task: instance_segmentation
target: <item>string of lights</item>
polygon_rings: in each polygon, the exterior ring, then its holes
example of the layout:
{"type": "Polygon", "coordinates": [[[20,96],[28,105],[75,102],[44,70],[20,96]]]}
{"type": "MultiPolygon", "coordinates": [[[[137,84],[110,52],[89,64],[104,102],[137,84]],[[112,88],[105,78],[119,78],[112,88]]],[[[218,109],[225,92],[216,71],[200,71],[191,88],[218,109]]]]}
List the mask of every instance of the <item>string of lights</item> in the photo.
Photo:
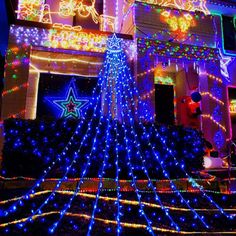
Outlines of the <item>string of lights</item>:
{"type": "MultiPolygon", "coordinates": [[[[109,141],[110,137],[111,133],[110,135],[111,126],[110,121],[112,117],[112,115],[111,106],[113,101],[111,96],[108,96],[109,91],[111,91],[112,95],[113,95],[112,83],[111,79],[113,79],[113,77],[108,75],[108,77],[105,77],[106,81],[106,88],[108,88],[108,91],[106,91],[105,96],[105,97],[102,101],[102,112],[104,112],[104,108],[105,104],[109,104],[108,116],[107,119],[106,123],[107,123],[106,131],[105,146],[103,150],[103,153],[104,157],[100,173],[98,173],[99,180],[97,193],[96,194],[96,198],[93,205],[93,208],[90,221],[89,224],[87,234],[87,236],[90,236],[94,225],[95,216],[98,206],[99,197],[100,195],[103,184],[102,181],[105,174],[105,171],[107,167],[107,163],[109,158],[109,153],[110,143],[109,141]]],[[[110,68],[112,75],[113,69],[114,68],[110,68]]],[[[109,56],[109,51],[108,54],[109,56]]]]}
{"type": "MultiPolygon", "coordinates": [[[[129,146],[130,143],[128,139],[128,133],[126,128],[124,122],[122,124],[122,125],[125,143],[126,148],[127,160],[127,165],[129,169],[129,175],[132,179],[132,187],[134,187],[134,190],[136,194],[138,202],[139,202],[139,210],[140,216],[144,218],[147,224],[146,229],[150,234],[155,235],[153,231],[152,224],[152,223],[149,218],[146,214],[144,210],[144,206],[141,202],[141,195],[136,183],[137,178],[138,177],[134,175],[133,169],[131,161],[131,146],[129,146]]],[[[122,92],[120,92],[122,100],[123,100],[126,95],[125,94],[123,91],[124,90],[123,85],[124,87],[123,83],[118,83],[117,87],[120,89],[122,89],[122,92]]],[[[122,102],[121,115],[123,121],[125,118],[124,109],[123,110],[124,105],[124,101],[122,102]]],[[[122,77],[123,81],[126,75],[127,76],[125,72],[125,68],[127,71],[127,65],[124,69],[124,74],[123,72],[122,77]]],[[[121,58],[121,62],[125,63],[124,62],[121,58]]],[[[172,219],[169,220],[173,221],[172,219]]],[[[122,56],[120,55],[119,55],[120,57],[122,56]]],[[[131,122],[133,122],[132,119],[131,122]]]]}
{"type": "MultiPolygon", "coordinates": [[[[34,211],[33,215],[28,218],[28,220],[32,222],[32,220],[35,214],[41,213],[42,208],[46,205],[48,204],[48,202],[53,200],[55,196],[55,191],[61,186],[63,182],[67,180],[67,176],[72,167],[78,160],[80,156],[79,155],[83,146],[85,141],[87,140],[90,135],[90,132],[83,137],[83,138],[80,144],[78,151],[74,153],[74,157],[73,157],[71,162],[66,168],[66,172],[65,172],[63,177],[57,181],[57,183],[55,187],[52,191],[50,195],[48,197],[40,206],[36,211],[34,211]]],[[[74,198],[73,196],[70,200],[69,204],[66,204],[66,208],[61,211],[61,218],[56,222],[53,225],[49,230],[50,233],[54,233],[54,232],[65,213],[66,213],[67,209],[69,209],[74,198]]],[[[99,101],[99,97],[97,97],[96,104],[94,108],[93,117],[89,122],[87,132],[91,130],[92,124],[92,122],[96,115],[96,113],[95,111],[97,110],[99,101]]],[[[77,185],[75,193],[80,189],[80,186],[83,180],[83,178],[80,178],[79,184],[77,185]]],[[[83,175],[87,174],[86,173],[86,170],[84,170],[83,175]]],[[[89,166],[89,160],[88,158],[88,162],[87,166],[89,166]]],[[[101,82],[101,79],[98,80],[101,82]]]]}
{"type": "Polygon", "coordinates": [[[225,103],[221,100],[216,97],[209,92],[202,92],[201,95],[204,96],[208,96],[221,105],[224,106],[225,103]]]}
{"type": "MultiPolygon", "coordinates": [[[[226,214],[222,208],[215,202],[213,201],[211,197],[207,195],[202,186],[199,185],[186,171],[184,165],[181,165],[174,155],[173,156],[173,151],[167,147],[166,142],[161,136],[154,125],[152,123],[152,127],[154,128],[156,135],[161,141],[166,150],[174,160],[175,162],[185,174],[194,188],[198,188],[202,194],[202,196],[206,198],[211,203],[223,214],[232,219],[233,216],[231,215],[226,214]]],[[[220,82],[219,78],[215,77],[212,76],[212,78],[219,82],[220,82]]],[[[139,93],[136,86],[135,92],[138,97],[139,95],[139,93]]],[[[220,125],[221,124],[217,123],[220,127],[222,127],[224,131],[226,131],[225,127],[221,126],[220,125]]],[[[147,104],[146,107],[146,112],[145,112],[147,115],[147,108],[148,110],[147,104]]],[[[133,83],[135,87],[136,85],[136,84],[135,80],[133,83]]],[[[139,98],[139,102],[141,101],[139,98]]],[[[146,103],[144,101],[144,104],[146,104],[146,103]]]]}
{"type": "MultiPolygon", "coordinates": [[[[116,167],[116,175],[115,179],[117,191],[117,197],[115,203],[117,206],[117,214],[116,218],[117,224],[117,228],[116,233],[117,231],[117,236],[119,236],[122,230],[121,223],[120,218],[121,220],[122,215],[121,208],[122,210],[121,200],[122,194],[121,196],[120,189],[121,189],[119,181],[119,174],[121,170],[120,171],[119,162],[119,157],[120,159],[119,152],[120,145],[119,142],[120,136],[118,130],[118,109],[117,110],[118,104],[118,98],[119,97],[115,96],[115,109],[114,107],[116,117],[115,121],[115,125],[114,129],[115,133],[115,147],[116,159],[115,163],[116,167]]],[[[116,87],[114,90],[114,95],[117,94],[119,92],[116,87]]],[[[117,76],[115,76],[115,82],[117,85],[117,76]]]]}
{"type": "MultiPolygon", "coordinates": [[[[46,190],[38,192],[31,194],[31,199],[38,198],[36,197],[41,197],[50,193],[50,190],[46,190]]],[[[140,202],[133,200],[120,199],[120,203],[124,204],[125,205],[133,205],[138,206],[140,202]]],[[[81,191],[76,194],[76,196],[86,198],[96,199],[96,195],[94,194],[84,193],[81,191]]],[[[174,211],[181,211],[188,212],[192,210],[188,208],[177,207],[171,206],[164,206],[168,209],[174,211]]],[[[156,209],[154,208],[160,209],[161,205],[154,203],[153,203],[142,201],[141,203],[145,206],[156,209]]],[[[22,197],[18,197],[6,200],[0,202],[0,205],[10,204],[9,203],[23,198],[25,196],[20,196],[22,197]]],[[[110,202],[108,201],[116,202],[118,198],[112,197],[100,196],[99,198],[100,200],[110,202]]],[[[210,208],[206,209],[207,208],[196,208],[193,210],[203,212],[216,212],[219,210],[210,208]]],[[[74,191],[71,191],[59,190],[55,192],[60,195],[74,195],[74,191]]],[[[224,208],[225,213],[226,212],[234,212],[235,210],[236,209],[228,208],[224,208]]],[[[222,193],[215,191],[208,191],[215,194],[222,194],[222,193]]],[[[173,193],[174,191],[165,191],[162,193],[173,193]]],[[[152,193],[152,191],[145,191],[145,193],[152,193]]],[[[187,191],[179,190],[181,192],[185,192],[187,191]]],[[[194,191],[189,191],[190,194],[194,191]]],[[[116,191],[116,189],[113,190],[116,191]]]]}
{"type": "Polygon", "coordinates": [[[31,55],[31,58],[36,59],[42,61],[57,62],[74,62],[86,64],[97,65],[102,65],[102,62],[98,62],[88,61],[76,58],[53,58],[45,57],[41,56],[31,55]]]}
{"type": "Polygon", "coordinates": [[[202,117],[205,118],[209,119],[221,129],[225,132],[227,131],[225,127],[226,126],[224,126],[217,121],[216,121],[212,115],[208,114],[203,114],[202,117]]]}
{"type": "MultiPolygon", "coordinates": [[[[145,136],[147,140],[147,144],[151,149],[151,151],[155,157],[162,170],[163,174],[163,176],[169,180],[170,181],[170,185],[173,191],[178,193],[177,194],[177,195],[181,200],[182,203],[183,201],[192,212],[195,218],[197,218],[202,222],[204,226],[209,227],[203,220],[195,210],[189,205],[188,200],[186,201],[183,196],[179,193],[177,188],[174,182],[172,181],[171,180],[168,173],[163,166],[162,162],[159,160],[159,156],[155,153],[159,152],[155,149],[157,148],[151,144],[150,139],[150,134],[148,134],[148,133],[140,120],[139,119],[139,124],[143,131],[143,135],[145,136]]],[[[142,166],[143,164],[144,171],[148,177],[148,174],[148,172],[145,166],[145,160],[143,159],[139,148],[139,155],[142,161],[142,166]]],[[[130,93],[128,98],[131,99],[132,103],[132,104],[135,108],[135,103],[133,97],[134,99],[135,94],[133,94],[132,90],[128,90],[129,92],[130,93]]],[[[135,138],[135,146],[139,147],[141,146],[140,142],[137,142],[137,133],[134,138],[135,138]]],[[[140,96],[137,89],[132,89],[136,92],[136,96],[138,96],[140,100],[140,96]]],[[[131,82],[132,81],[132,77],[130,75],[129,80],[128,82],[127,80],[127,84],[131,82]]],[[[149,182],[150,186],[152,186],[152,182],[149,177],[149,182]]],[[[133,135],[134,133],[134,128],[132,128],[133,130],[133,135]]],[[[136,114],[137,116],[137,112],[136,110],[136,114]]],[[[156,190],[155,188],[154,191],[156,190]]]]}
{"type": "MultiPolygon", "coordinates": [[[[144,172],[147,177],[148,181],[148,185],[152,190],[154,194],[156,202],[157,201],[162,206],[166,216],[170,219],[171,223],[172,226],[178,231],[180,230],[179,227],[173,219],[171,215],[169,213],[167,209],[166,209],[161,201],[160,197],[157,195],[156,191],[156,187],[154,187],[152,182],[149,176],[148,171],[145,165],[145,161],[142,156],[140,148],[141,145],[139,141],[138,143],[137,135],[135,132],[135,131],[132,120],[130,108],[129,110],[127,105],[128,101],[128,99],[130,99],[133,106],[135,109],[134,95],[131,91],[129,87],[127,85],[131,83],[132,79],[132,78],[129,73],[126,74],[129,75],[124,78],[129,78],[129,80],[123,82],[125,82],[125,83],[123,91],[126,91],[125,96],[126,102],[125,100],[126,108],[128,111],[128,120],[131,121],[127,124],[131,127],[131,132],[132,136],[131,138],[134,142],[135,145],[133,146],[137,147],[137,154],[141,160],[142,164],[142,168],[144,172]]],[[[123,54],[123,61],[125,61],[125,57],[123,54]]],[[[138,116],[137,111],[135,113],[136,116],[138,116]]],[[[131,168],[135,168],[132,165],[131,163],[131,168]]]]}
{"type": "MultiPolygon", "coordinates": [[[[36,219],[51,213],[43,213],[42,210],[49,202],[56,201],[56,195],[64,182],[68,181],[68,176],[79,161],[85,159],[85,164],[81,165],[80,170],[80,177],[74,191],[69,194],[70,198],[60,211],[53,211],[53,214],[59,214],[59,218],[56,219],[49,229],[49,233],[54,233],[61,221],[66,216],[84,217],[89,221],[88,225],[87,236],[91,235],[94,228],[95,221],[110,223],[116,225],[116,234],[120,235],[123,227],[130,227],[146,229],[150,234],[155,235],[155,231],[178,233],[186,233],[180,230],[179,222],[173,216],[171,210],[184,209],[193,214],[194,220],[199,219],[202,224],[208,229],[209,227],[204,218],[192,207],[188,199],[184,198],[182,194],[184,191],[178,189],[176,183],[172,180],[167,166],[165,162],[170,161],[176,166],[176,170],[183,172],[193,189],[186,192],[194,192],[198,191],[203,199],[207,199],[207,203],[214,207],[213,212],[219,212],[232,219],[233,215],[228,213],[213,200],[207,193],[203,186],[189,175],[185,168],[185,164],[177,159],[175,150],[168,143],[167,138],[158,131],[153,123],[147,129],[143,124],[137,110],[137,105],[143,105],[136,84],[131,75],[125,54],[121,48],[121,40],[114,35],[108,40],[107,45],[108,50],[105,56],[104,66],[99,75],[99,80],[98,85],[93,93],[93,98],[90,103],[89,107],[92,108],[91,119],[86,123],[84,118],[76,128],[76,130],[63,149],[62,153],[58,155],[45,171],[43,177],[40,178],[29,192],[22,198],[17,198],[11,206],[3,213],[6,216],[18,210],[18,205],[22,207],[25,200],[33,199],[37,196],[42,196],[43,193],[36,195],[35,189],[41,185],[50,171],[56,166],[56,163],[60,164],[62,158],[67,161],[63,169],[63,173],[61,178],[56,180],[55,187],[47,193],[49,193],[45,200],[38,207],[34,204],[30,211],[30,215],[26,218],[1,224],[0,227],[6,227],[10,225],[16,225],[21,228],[25,227],[28,222],[34,222],[36,219]],[[163,175],[170,187],[169,191],[173,193],[180,199],[181,207],[166,206],[161,199],[158,191],[151,178],[150,170],[147,167],[145,155],[141,147],[146,145],[145,152],[153,158],[156,164],[153,166],[158,174],[159,166],[163,175]],[[126,158],[125,166],[128,168],[128,175],[131,180],[131,185],[137,197],[136,201],[128,201],[121,199],[119,173],[121,167],[119,167],[121,156],[126,158]],[[98,166],[98,183],[97,187],[90,187],[96,195],[82,195],[82,191],[81,186],[84,182],[91,165],[91,161],[96,159],[101,161],[98,166]],[[144,219],[146,223],[144,227],[140,224],[126,223],[121,221],[122,211],[122,204],[132,204],[139,207],[139,217],[144,219]],[[84,196],[94,200],[92,204],[92,211],[91,215],[70,213],[67,211],[71,208],[73,201],[77,196],[84,196]],[[111,168],[115,168],[115,178],[116,188],[104,190],[107,191],[116,191],[116,197],[110,198],[101,196],[103,189],[104,178],[110,166],[109,160],[112,160],[111,168]],[[116,207],[115,220],[105,220],[95,216],[102,211],[99,205],[99,200],[108,201],[114,200],[116,207]],[[166,217],[170,226],[172,229],[166,229],[155,227],[156,219],[155,214],[153,219],[145,207],[151,204],[152,208],[159,208],[166,217]],[[146,203],[142,198],[145,191],[140,190],[138,184],[138,175],[136,175],[136,169],[140,170],[141,174],[146,176],[146,181],[149,191],[154,197],[155,203],[146,203]],[[141,129],[140,136],[142,140],[142,146],[138,138],[138,129],[141,129]],[[162,159],[160,159],[158,152],[163,150],[162,159]],[[140,163],[136,167],[137,159],[140,163]],[[138,125],[134,126],[137,119],[138,125]],[[182,208],[183,203],[187,208],[182,208]],[[75,145],[79,143],[78,149],[75,145]],[[86,125],[83,129],[81,125],[86,125]],[[81,133],[85,133],[84,137],[81,133]]],[[[143,117],[149,120],[147,106],[144,102],[143,117]]],[[[200,141],[196,141],[194,149],[197,153],[199,151],[200,141]]],[[[88,107],[85,117],[87,117],[89,109],[88,107]]],[[[215,82],[220,83],[219,78],[215,82]]]]}
{"type": "Polygon", "coordinates": [[[23,85],[16,86],[8,90],[4,90],[2,93],[2,96],[5,96],[12,93],[19,91],[20,89],[29,87],[29,83],[27,82],[25,83],[21,84],[23,85]]]}
{"type": "MultiPolygon", "coordinates": [[[[209,233],[209,232],[189,231],[190,232],[185,231],[181,231],[179,232],[174,230],[163,228],[155,227],[154,225],[153,230],[154,230],[158,232],[167,233],[176,233],[184,235],[195,234],[195,235],[202,234],[209,235],[209,233]]],[[[138,224],[125,222],[121,222],[121,226],[123,227],[139,229],[146,229],[147,226],[143,224],[138,224]]],[[[83,218],[88,220],[91,219],[91,216],[85,214],[67,213],[66,212],[66,216],[71,217],[79,218],[83,218]]],[[[5,227],[10,225],[19,224],[26,221],[27,219],[28,218],[24,218],[20,220],[16,220],[5,224],[1,224],[0,227],[5,227]]],[[[35,217],[35,221],[36,219],[52,215],[59,214],[61,213],[58,211],[52,211],[50,212],[44,213],[40,215],[36,215],[35,217]]],[[[95,220],[106,224],[106,225],[109,224],[117,225],[117,222],[115,221],[99,218],[95,218],[95,220]]],[[[222,232],[210,232],[210,234],[214,235],[225,234],[236,234],[235,232],[229,231],[224,232],[220,231],[222,232]]]]}
{"type": "MultiPolygon", "coordinates": [[[[73,141],[79,133],[79,131],[84,123],[85,123],[85,120],[83,118],[80,124],[79,124],[74,133],[68,142],[65,146],[61,153],[61,155],[58,155],[55,161],[52,162],[44,172],[43,174],[35,184],[25,195],[24,201],[25,200],[29,200],[30,198],[30,194],[32,194],[34,193],[36,188],[40,186],[45,180],[46,177],[56,164],[58,162],[60,163],[62,159],[62,157],[66,157],[66,153],[72,145],[73,141]]],[[[100,84],[102,84],[102,80],[101,77],[98,81],[98,85],[94,88],[93,93],[93,97],[89,104],[89,106],[93,106],[94,102],[98,105],[99,97],[97,96],[95,96],[96,92],[98,89],[100,84]]],[[[17,210],[17,206],[20,205],[22,205],[23,202],[20,200],[8,208],[9,209],[4,212],[5,216],[10,215],[8,214],[14,212],[17,210]]],[[[93,118],[95,118],[95,109],[97,109],[97,106],[94,106],[94,111],[93,113],[94,115],[90,120],[88,124],[88,127],[84,137],[84,140],[88,138],[88,134],[87,136],[88,131],[90,131],[89,127],[91,126],[93,118]]],[[[87,107],[85,113],[85,117],[87,114],[87,112],[89,107],[87,107]]]]}

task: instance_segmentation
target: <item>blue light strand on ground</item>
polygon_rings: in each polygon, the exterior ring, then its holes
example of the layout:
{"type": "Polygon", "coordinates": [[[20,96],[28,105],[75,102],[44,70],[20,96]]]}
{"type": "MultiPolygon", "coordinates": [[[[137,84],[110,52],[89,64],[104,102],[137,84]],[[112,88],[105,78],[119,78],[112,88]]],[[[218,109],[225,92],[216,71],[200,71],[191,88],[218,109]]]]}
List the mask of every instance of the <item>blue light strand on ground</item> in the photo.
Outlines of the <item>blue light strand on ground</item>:
{"type": "MultiPolygon", "coordinates": [[[[156,133],[156,137],[157,137],[160,139],[164,146],[166,150],[174,160],[176,164],[177,165],[181,168],[185,175],[190,180],[189,182],[191,183],[192,187],[199,189],[205,198],[212,204],[223,214],[227,217],[233,219],[231,218],[236,217],[228,214],[226,214],[223,209],[223,208],[220,207],[216,202],[211,199],[208,194],[205,193],[204,188],[197,183],[186,171],[184,167],[185,166],[182,166],[173,154],[173,151],[168,148],[166,143],[161,136],[157,130],[154,124],[152,124],[152,126],[154,129],[156,133]]],[[[135,89],[136,94],[139,98],[139,101],[137,102],[141,103],[141,101],[139,93],[137,89],[135,89]]],[[[133,81],[133,84],[136,88],[136,84],[135,80],[131,80],[133,81]]],[[[147,110],[147,105],[145,105],[145,109],[147,110]]],[[[146,104],[146,102],[143,103],[146,104]]]]}
{"type": "MultiPolygon", "coordinates": [[[[144,136],[147,138],[147,145],[151,148],[152,152],[159,164],[162,170],[164,176],[169,180],[171,184],[171,188],[175,191],[176,191],[177,195],[186,205],[192,212],[194,215],[194,217],[199,219],[203,224],[206,228],[210,228],[209,227],[204,221],[200,215],[195,211],[183,197],[181,193],[178,190],[175,184],[170,178],[168,173],[163,166],[163,165],[159,159],[159,157],[156,153],[155,148],[156,147],[152,145],[150,141],[150,136],[147,132],[145,127],[139,119],[139,124],[143,131],[144,136]]],[[[132,132],[136,141],[136,145],[139,149],[139,155],[142,161],[144,169],[144,170],[148,175],[148,172],[145,166],[145,161],[142,157],[142,155],[140,149],[141,144],[140,143],[137,138],[137,134],[134,133],[134,128],[132,125],[132,132]]],[[[133,107],[135,107],[134,95],[131,89],[128,89],[129,93],[130,96],[128,97],[132,102],[133,107]]],[[[127,83],[124,84],[130,84],[128,83],[132,81],[132,79],[131,75],[130,75],[126,77],[127,79],[127,83]]],[[[149,177],[149,181],[150,183],[152,188],[153,184],[149,177]]],[[[137,116],[137,109],[135,112],[137,116]]]]}
{"type": "MultiPolygon", "coordinates": [[[[119,175],[120,170],[119,163],[119,146],[120,148],[119,140],[118,125],[118,91],[120,90],[120,86],[116,86],[114,91],[116,95],[115,104],[115,112],[116,116],[115,123],[115,129],[114,127],[115,133],[115,147],[116,159],[115,163],[116,167],[116,177],[115,179],[117,187],[117,198],[116,202],[117,208],[117,214],[116,218],[117,224],[117,228],[116,233],[117,231],[117,236],[119,236],[122,230],[120,219],[120,218],[122,215],[121,211],[122,205],[121,207],[120,199],[122,196],[120,192],[119,175]]],[[[115,80],[115,84],[119,83],[118,82],[117,80],[118,78],[116,75],[115,80]]]]}
{"type": "MultiPolygon", "coordinates": [[[[150,234],[155,235],[155,234],[152,228],[152,223],[151,221],[146,214],[144,210],[144,206],[141,201],[141,195],[139,189],[137,188],[136,181],[137,177],[134,174],[132,169],[131,158],[131,150],[129,146],[129,141],[127,137],[128,136],[127,131],[127,130],[124,125],[124,123],[123,121],[122,126],[124,134],[125,143],[127,155],[128,160],[127,161],[127,165],[129,169],[129,176],[133,177],[132,178],[132,188],[133,186],[139,203],[139,210],[140,216],[144,218],[147,224],[147,230],[150,234]]],[[[121,116],[123,120],[125,120],[123,109],[121,109],[121,116]]],[[[122,100],[124,99],[124,94],[122,93],[121,92],[122,100]]],[[[122,87],[122,84],[121,85],[122,87]]]]}
{"type": "MultiPolygon", "coordinates": [[[[132,184],[135,189],[135,193],[136,193],[139,204],[139,208],[140,216],[143,216],[148,225],[147,228],[148,232],[152,234],[153,235],[155,235],[152,228],[152,223],[148,218],[144,211],[144,206],[141,202],[141,196],[137,187],[135,180],[137,178],[134,174],[132,169],[131,162],[130,153],[131,155],[131,149],[129,145],[129,141],[127,137],[127,131],[124,125],[124,123],[122,123],[122,127],[124,132],[125,140],[126,152],[128,160],[127,164],[129,168],[130,169],[129,174],[132,178],[132,184]]],[[[121,97],[121,102],[122,102],[124,98],[123,97],[124,95],[121,90],[122,84],[125,74],[124,74],[121,79],[120,77],[116,75],[115,78],[115,84],[116,98],[117,100],[118,93],[121,97]]],[[[115,50],[114,52],[113,50],[114,56],[110,61],[114,61],[115,57],[117,60],[117,62],[115,62],[117,68],[116,69],[120,71],[124,69],[124,65],[120,64],[122,62],[120,56],[120,54],[121,50],[115,50]]],[[[117,119],[119,118],[118,109],[118,105],[116,102],[115,110],[116,108],[117,119]]],[[[124,116],[124,113],[122,108],[121,111],[121,120],[124,116]]],[[[118,72],[116,71],[115,71],[116,74],[118,72]]],[[[123,104],[119,104],[120,106],[123,104]]],[[[118,218],[117,223],[119,220],[118,218]]],[[[119,71],[118,73],[119,76],[119,71]]]]}
{"type": "Polygon", "coordinates": [[[128,162],[127,160],[127,165],[129,168],[129,174],[132,178],[132,188],[133,186],[139,203],[139,209],[140,216],[144,217],[145,220],[147,224],[147,231],[153,235],[155,235],[153,230],[152,227],[152,223],[151,221],[146,214],[144,210],[144,206],[141,201],[141,194],[138,192],[140,192],[137,187],[136,182],[137,177],[134,174],[132,168],[130,154],[131,156],[131,151],[129,147],[129,142],[127,138],[127,131],[123,124],[122,123],[122,127],[123,129],[125,134],[124,137],[126,145],[127,154],[128,162]]]}
{"type": "Polygon", "coordinates": [[[67,181],[67,175],[70,171],[73,165],[77,162],[78,156],[82,147],[84,143],[91,134],[91,132],[90,132],[93,119],[94,118],[96,117],[96,111],[98,107],[99,101],[99,95],[97,98],[96,104],[93,111],[93,115],[88,125],[88,128],[84,137],[83,138],[79,148],[77,152],[75,152],[71,162],[65,169],[66,171],[64,175],[61,179],[59,179],[56,185],[49,196],[40,206],[37,210],[33,212],[33,213],[29,218],[28,216],[28,220],[26,223],[29,221],[32,222],[33,216],[37,214],[41,214],[41,211],[44,206],[48,204],[49,201],[53,200],[55,196],[55,192],[61,185],[66,179],[67,181]]]}
{"type": "MultiPolygon", "coordinates": [[[[3,216],[7,216],[11,213],[12,213],[16,212],[17,208],[18,205],[23,206],[23,201],[25,200],[29,200],[30,198],[30,194],[34,194],[35,191],[34,190],[40,186],[45,180],[46,177],[56,164],[57,162],[61,162],[62,159],[64,159],[60,156],[66,156],[66,151],[68,151],[70,146],[72,145],[72,142],[80,129],[85,122],[85,119],[83,119],[79,125],[77,127],[74,133],[67,144],[62,151],[61,154],[59,154],[56,160],[52,162],[49,166],[44,172],[44,173],[30,190],[25,194],[25,198],[20,200],[15,203],[14,203],[6,210],[4,212],[3,216]]],[[[97,90],[103,83],[103,79],[100,75],[101,75],[101,71],[99,74],[99,78],[99,79],[97,84],[92,93],[93,95],[88,107],[86,107],[85,116],[87,115],[88,108],[93,106],[94,100],[97,104],[99,101],[99,96],[95,96],[95,94],[97,90]]],[[[90,123],[91,123],[93,118],[95,118],[95,116],[94,116],[90,119],[90,123]]],[[[96,106],[95,105],[93,112],[93,114],[95,114],[95,110],[96,106]]],[[[88,132],[88,128],[87,130],[86,134],[88,132]]]]}
{"type": "MultiPolygon", "coordinates": [[[[83,180],[87,172],[88,168],[91,164],[90,160],[93,153],[97,149],[95,145],[97,144],[97,137],[100,132],[100,128],[102,124],[102,120],[105,118],[100,110],[99,122],[98,126],[96,128],[96,133],[94,138],[92,147],[90,153],[87,157],[87,161],[85,169],[82,171],[82,175],[77,185],[73,195],[70,199],[68,204],[67,204],[65,208],[61,213],[59,220],[53,224],[53,225],[49,230],[50,233],[54,233],[60,222],[63,218],[63,217],[71,206],[72,203],[76,195],[79,193],[81,184],[83,183],[83,180]]],[[[104,83],[106,82],[105,91],[105,95],[107,92],[108,84],[108,80],[103,80],[103,84],[104,83]]],[[[104,65],[105,70],[109,70],[109,65],[107,64],[104,65]]],[[[104,107],[104,99],[103,101],[102,108],[104,107]]],[[[100,94],[101,96],[102,99],[102,94],[100,94]]],[[[95,112],[94,110],[94,114],[96,114],[95,112]]],[[[102,78],[101,74],[100,77],[102,78]]],[[[99,103],[99,100],[98,101],[99,103]]]]}
{"type": "MultiPolygon", "coordinates": [[[[97,137],[100,132],[101,124],[102,126],[102,121],[104,118],[105,117],[101,114],[101,110],[100,112],[99,125],[96,128],[96,133],[93,142],[91,150],[89,154],[86,158],[87,158],[87,162],[85,167],[83,171],[82,170],[82,175],[80,178],[79,183],[78,183],[74,192],[74,193],[70,199],[68,204],[66,204],[66,206],[61,212],[59,220],[53,224],[53,225],[49,230],[50,233],[54,233],[60,222],[63,218],[64,216],[70,208],[72,203],[74,199],[77,195],[79,193],[81,184],[83,184],[85,175],[86,175],[88,170],[91,165],[91,157],[94,152],[98,148],[96,147],[97,141],[97,137]]],[[[107,85],[106,83],[105,90],[105,94],[107,91],[108,83],[107,85]]],[[[103,103],[102,108],[104,105],[103,103]]],[[[107,81],[106,82],[107,84],[107,81]]]]}
{"type": "MultiPolygon", "coordinates": [[[[105,97],[102,102],[102,107],[101,112],[104,113],[105,111],[105,102],[109,103],[108,104],[108,117],[106,119],[107,124],[106,131],[106,135],[105,146],[103,151],[104,153],[104,157],[102,166],[101,171],[98,175],[99,179],[98,189],[96,194],[96,198],[94,202],[93,210],[91,216],[91,217],[88,228],[87,235],[88,236],[90,236],[93,228],[95,215],[97,210],[100,193],[103,185],[102,180],[103,182],[103,177],[105,173],[106,168],[108,159],[109,159],[109,155],[108,152],[110,147],[110,143],[109,142],[111,125],[110,121],[112,117],[111,110],[110,108],[112,107],[112,94],[109,94],[109,90],[105,92],[105,97]],[[107,97],[108,94],[108,99],[107,97]]],[[[104,79],[105,79],[107,83],[106,87],[110,86],[109,87],[109,89],[112,91],[111,81],[108,81],[112,79],[113,78],[109,78],[109,73],[107,77],[106,75],[104,79]]]]}
{"type": "MultiPolygon", "coordinates": [[[[168,209],[166,209],[156,191],[156,187],[154,187],[152,182],[149,176],[147,169],[145,165],[145,162],[142,156],[140,148],[140,143],[137,138],[137,133],[136,135],[135,129],[133,124],[133,120],[131,116],[131,112],[128,106],[128,99],[130,99],[132,105],[135,110],[135,105],[132,94],[130,90],[129,83],[128,79],[127,80],[122,81],[122,83],[124,86],[123,93],[124,91],[125,97],[125,105],[128,111],[128,116],[130,121],[128,124],[131,128],[131,134],[133,135],[134,147],[136,147],[138,156],[139,156],[142,164],[142,169],[147,177],[149,185],[154,193],[155,199],[162,207],[162,209],[171,222],[171,226],[175,228],[178,231],[180,231],[180,229],[176,222],[174,221],[172,217],[169,213],[168,209]],[[130,97],[127,95],[126,95],[128,91],[131,96],[130,97]]],[[[129,78],[130,76],[128,70],[125,77],[123,78],[129,78]]],[[[135,112],[136,116],[137,114],[137,109],[135,112]]],[[[124,58],[123,61],[125,61],[125,56],[122,58],[124,58]]]]}

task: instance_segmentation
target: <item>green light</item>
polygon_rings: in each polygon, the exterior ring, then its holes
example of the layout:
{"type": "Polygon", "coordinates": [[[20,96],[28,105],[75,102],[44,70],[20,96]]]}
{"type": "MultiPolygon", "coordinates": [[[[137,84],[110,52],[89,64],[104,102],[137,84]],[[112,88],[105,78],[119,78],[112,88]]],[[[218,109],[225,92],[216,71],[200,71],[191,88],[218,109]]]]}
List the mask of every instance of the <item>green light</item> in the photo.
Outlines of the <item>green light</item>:
{"type": "Polygon", "coordinates": [[[166,84],[167,85],[174,84],[174,82],[172,78],[168,76],[164,77],[162,77],[158,76],[154,78],[155,84],[166,84]]]}

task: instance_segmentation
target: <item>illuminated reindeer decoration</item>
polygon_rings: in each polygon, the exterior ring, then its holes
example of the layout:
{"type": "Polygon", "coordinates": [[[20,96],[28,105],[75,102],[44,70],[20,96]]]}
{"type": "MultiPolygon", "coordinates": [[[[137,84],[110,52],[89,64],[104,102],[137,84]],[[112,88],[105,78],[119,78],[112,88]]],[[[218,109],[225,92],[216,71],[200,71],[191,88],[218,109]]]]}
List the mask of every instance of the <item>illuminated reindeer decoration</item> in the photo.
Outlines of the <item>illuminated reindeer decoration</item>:
{"type": "Polygon", "coordinates": [[[80,17],[86,18],[87,17],[91,16],[94,22],[97,23],[99,22],[99,15],[95,7],[96,0],[73,0],[61,0],[59,7],[59,14],[64,17],[77,15],[75,14],[78,13],[80,17]],[[85,4],[89,2],[91,3],[89,4],[85,4]]]}

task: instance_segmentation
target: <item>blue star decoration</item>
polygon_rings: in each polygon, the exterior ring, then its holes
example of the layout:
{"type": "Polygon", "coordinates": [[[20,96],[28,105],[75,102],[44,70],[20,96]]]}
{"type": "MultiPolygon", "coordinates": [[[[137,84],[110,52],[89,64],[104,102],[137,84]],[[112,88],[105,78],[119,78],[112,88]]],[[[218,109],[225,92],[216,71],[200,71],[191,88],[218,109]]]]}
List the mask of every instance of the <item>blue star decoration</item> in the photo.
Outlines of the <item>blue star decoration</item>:
{"type": "Polygon", "coordinates": [[[74,88],[74,86],[70,86],[64,98],[55,98],[57,97],[51,98],[47,98],[50,102],[56,106],[61,110],[60,118],[81,118],[82,116],[82,110],[88,105],[89,101],[87,98],[83,98],[77,97],[76,92],[74,88]]]}
{"type": "Polygon", "coordinates": [[[119,38],[117,38],[116,34],[113,34],[111,38],[110,36],[107,41],[107,46],[108,50],[116,51],[120,51],[121,49],[121,44],[122,40],[119,38]]]}

